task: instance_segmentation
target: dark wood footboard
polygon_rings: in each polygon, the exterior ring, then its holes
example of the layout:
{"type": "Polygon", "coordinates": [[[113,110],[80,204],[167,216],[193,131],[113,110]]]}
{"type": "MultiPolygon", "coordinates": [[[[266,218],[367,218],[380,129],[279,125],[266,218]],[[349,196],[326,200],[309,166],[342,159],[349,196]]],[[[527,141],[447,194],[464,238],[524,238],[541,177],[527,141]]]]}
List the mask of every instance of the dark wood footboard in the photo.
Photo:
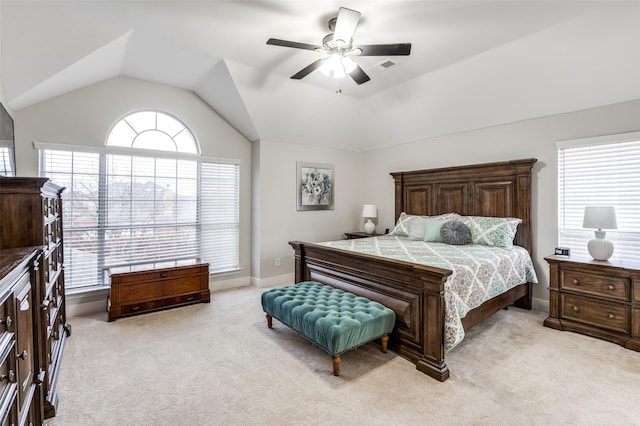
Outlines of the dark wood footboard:
{"type": "MultiPolygon", "coordinates": [[[[378,302],[392,309],[396,314],[396,325],[388,346],[415,364],[417,369],[442,382],[449,377],[449,370],[445,362],[444,323],[445,314],[444,283],[452,272],[449,270],[343,250],[310,243],[294,241],[289,243],[295,250],[295,282],[317,281],[378,302]]],[[[522,284],[490,300],[467,314],[462,322],[466,331],[499,310],[516,302],[529,309],[531,299],[530,284],[522,284]]]]}

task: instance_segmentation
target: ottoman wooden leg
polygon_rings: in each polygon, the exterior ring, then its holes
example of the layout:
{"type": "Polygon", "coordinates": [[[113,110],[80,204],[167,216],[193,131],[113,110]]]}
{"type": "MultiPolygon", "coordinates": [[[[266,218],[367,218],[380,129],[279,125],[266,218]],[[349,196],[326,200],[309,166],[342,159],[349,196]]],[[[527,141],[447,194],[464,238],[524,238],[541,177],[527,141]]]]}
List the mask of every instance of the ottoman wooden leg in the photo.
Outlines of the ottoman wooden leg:
{"type": "Polygon", "coordinates": [[[387,353],[387,348],[389,337],[388,335],[384,335],[386,336],[381,337],[381,349],[383,353],[387,353]]]}
{"type": "Polygon", "coordinates": [[[340,356],[334,356],[333,358],[332,356],[333,366],[333,375],[335,376],[339,376],[340,374],[340,364],[341,360],[340,356]]]}
{"type": "Polygon", "coordinates": [[[268,314],[266,314],[266,316],[268,328],[272,328],[272,316],[271,316],[268,314]]]}

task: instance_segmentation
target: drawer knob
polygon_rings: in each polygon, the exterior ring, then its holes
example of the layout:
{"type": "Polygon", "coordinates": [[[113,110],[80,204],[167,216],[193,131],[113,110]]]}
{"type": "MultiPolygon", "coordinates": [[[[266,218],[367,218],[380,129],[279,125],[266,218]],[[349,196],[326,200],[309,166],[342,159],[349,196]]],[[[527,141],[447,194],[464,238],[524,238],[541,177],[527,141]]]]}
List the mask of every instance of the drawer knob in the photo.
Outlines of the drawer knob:
{"type": "Polygon", "coordinates": [[[614,290],[615,288],[616,287],[612,284],[609,284],[607,288],[609,289],[607,290],[614,290]]]}
{"type": "Polygon", "coordinates": [[[574,305],[572,309],[573,309],[574,312],[578,312],[579,311],[579,307],[575,305],[574,305]]]}
{"type": "Polygon", "coordinates": [[[580,284],[579,280],[574,278],[572,281],[574,285],[578,285],[580,284]]]}
{"type": "Polygon", "coordinates": [[[6,328],[10,328],[11,324],[12,324],[12,320],[10,316],[7,316],[6,319],[2,320],[0,320],[0,324],[5,324],[6,328]]]}
{"type": "Polygon", "coordinates": [[[15,372],[14,374],[13,370],[8,370],[10,371],[6,374],[4,374],[0,375],[0,381],[8,380],[9,384],[10,383],[14,382],[15,378],[15,372]]]}
{"type": "Polygon", "coordinates": [[[607,316],[608,318],[612,320],[616,318],[616,315],[614,313],[610,312],[609,312],[607,316]]]}
{"type": "Polygon", "coordinates": [[[21,353],[16,355],[17,358],[24,360],[28,357],[28,353],[27,350],[25,350],[21,353]]]}
{"type": "Polygon", "coordinates": [[[160,273],[160,277],[163,278],[167,277],[168,275],[168,273],[164,272],[162,273],[160,273]]]}

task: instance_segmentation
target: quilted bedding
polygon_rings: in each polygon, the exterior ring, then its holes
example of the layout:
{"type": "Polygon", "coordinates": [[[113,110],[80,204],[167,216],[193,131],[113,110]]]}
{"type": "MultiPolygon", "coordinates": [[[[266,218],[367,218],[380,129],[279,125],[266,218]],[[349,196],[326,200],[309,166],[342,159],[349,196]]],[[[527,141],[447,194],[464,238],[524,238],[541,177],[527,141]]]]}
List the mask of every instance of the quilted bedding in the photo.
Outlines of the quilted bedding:
{"type": "Polygon", "coordinates": [[[511,249],[472,244],[460,246],[420,241],[398,236],[383,236],[366,238],[319,243],[322,245],[437,267],[453,271],[445,283],[445,348],[450,351],[464,339],[462,320],[469,311],[477,307],[487,300],[525,282],[537,283],[537,279],[530,255],[523,247],[515,246],[511,249]]]}

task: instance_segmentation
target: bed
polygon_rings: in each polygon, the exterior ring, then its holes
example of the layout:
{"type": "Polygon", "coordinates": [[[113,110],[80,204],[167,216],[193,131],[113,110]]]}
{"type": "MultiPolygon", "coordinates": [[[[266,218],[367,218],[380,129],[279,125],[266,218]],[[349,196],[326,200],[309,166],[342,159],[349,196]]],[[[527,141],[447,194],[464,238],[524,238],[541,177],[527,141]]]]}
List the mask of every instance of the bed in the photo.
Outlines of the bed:
{"type": "MultiPolygon", "coordinates": [[[[389,347],[415,364],[418,370],[442,382],[449,377],[449,370],[445,360],[445,283],[453,271],[449,269],[415,263],[400,259],[383,258],[375,255],[314,243],[291,241],[295,259],[295,282],[316,281],[374,300],[392,309],[396,314],[396,325],[389,341],[389,347]]],[[[521,219],[513,244],[523,248],[532,256],[531,201],[532,168],[537,159],[525,159],[511,161],[425,170],[391,173],[395,186],[395,214],[396,220],[403,214],[430,216],[453,212],[466,216],[501,217],[513,217],[521,219]]],[[[466,313],[461,324],[467,331],[499,310],[513,304],[520,308],[531,309],[532,295],[532,282],[523,282],[492,298],[466,313]]]]}

